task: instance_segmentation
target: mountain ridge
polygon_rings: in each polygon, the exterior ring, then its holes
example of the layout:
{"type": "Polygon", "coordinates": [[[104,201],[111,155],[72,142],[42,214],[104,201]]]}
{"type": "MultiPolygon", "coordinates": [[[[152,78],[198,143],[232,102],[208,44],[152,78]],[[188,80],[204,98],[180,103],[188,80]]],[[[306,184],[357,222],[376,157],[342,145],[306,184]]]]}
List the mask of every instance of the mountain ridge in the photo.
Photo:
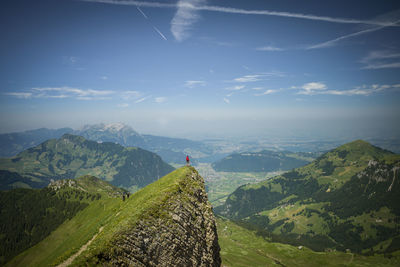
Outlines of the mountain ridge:
{"type": "Polygon", "coordinates": [[[365,253],[367,249],[383,253],[386,247],[400,232],[397,227],[400,217],[396,204],[400,200],[397,196],[400,192],[399,175],[395,172],[400,166],[400,156],[371,145],[364,141],[358,140],[341,146],[326,153],[307,165],[256,184],[241,186],[227,198],[225,204],[214,209],[217,213],[228,218],[241,221],[252,227],[258,228],[281,242],[286,242],[297,245],[305,245],[317,250],[324,249],[334,249],[345,250],[346,248],[365,253]],[[375,221],[374,214],[379,214],[380,219],[375,221]],[[374,173],[380,174],[378,178],[373,178],[374,173]]]}
{"type": "Polygon", "coordinates": [[[64,134],[61,138],[48,140],[37,146],[24,151],[12,158],[8,159],[0,159],[0,169],[6,170],[17,173],[41,186],[48,183],[51,178],[55,180],[69,178],[73,178],[88,174],[96,176],[113,183],[114,185],[119,186],[136,188],[144,186],[173,170],[171,166],[162,161],[158,155],[140,148],[125,148],[121,145],[108,142],[103,143],[87,140],[83,137],[70,134],[64,134]]]}
{"type": "Polygon", "coordinates": [[[20,254],[9,262],[7,266],[25,266],[29,264],[44,266],[61,264],[70,258],[86,244],[86,248],[72,261],[72,265],[92,265],[157,266],[220,266],[221,262],[219,251],[218,238],[214,216],[204,188],[204,180],[193,167],[183,167],[172,172],[140,190],[124,200],[120,198],[105,196],[95,201],[73,218],[63,224],[44,240],[20,254]]]}

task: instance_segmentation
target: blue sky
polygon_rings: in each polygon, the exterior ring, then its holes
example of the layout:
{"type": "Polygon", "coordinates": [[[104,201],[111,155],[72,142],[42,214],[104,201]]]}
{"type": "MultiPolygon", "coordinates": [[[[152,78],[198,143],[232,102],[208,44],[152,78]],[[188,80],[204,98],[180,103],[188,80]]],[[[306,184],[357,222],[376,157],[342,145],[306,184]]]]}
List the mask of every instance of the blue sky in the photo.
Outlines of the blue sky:
{"type": "Polygon", "coordinates": [[[125,122],[140,132],[185,137],[238,136],[289,136],[366,138],[371,137],[390,138],[400,136],[400,1],[250,1],[200,0],[158,1],[68,0],[1,1],[0,18],[1,41],[0,84],[1,133],[42,127],[55,128],[67,126],[77,128],[89,123],[108,122],[125,122]]]}

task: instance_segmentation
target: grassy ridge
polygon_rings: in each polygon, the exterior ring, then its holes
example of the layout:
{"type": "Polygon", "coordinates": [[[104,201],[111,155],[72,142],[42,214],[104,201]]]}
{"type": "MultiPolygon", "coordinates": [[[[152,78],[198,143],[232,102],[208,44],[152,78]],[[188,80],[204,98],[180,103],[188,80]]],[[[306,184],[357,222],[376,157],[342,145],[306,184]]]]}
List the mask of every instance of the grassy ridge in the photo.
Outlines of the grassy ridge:
{"type": "Polygon", "coordinates": [[[393,254],[391,258],[384,257],[383,255],[365,256],[350,253],[336,252],[315,252],[305,247],[296,247],[284,244],[270,242],[260,236],[258,236],[253,232],[225,219],[217,218],[217,225],[222,262],[223,266],[232,267],[265,266],[311,266],[369,266],[373,267],[378,266],[400,266],[400,252],[393,254]]]}
{"type": "MultiPolygon", "coordinates": [[[[111,197],[107,192],[99,192],[103,195],[100,200],[92,202],[88,207],[78,213],[75,217],[65,222],[40,243],[24,252],[9,262],[7,266],[25,266],[29,265],[46,266],[60,264],[75,253],[95,235],[99,230],[101,226],[104,230],[97,237],[86,252],[75,260],[83,264],[100,251],[110,249],[110,244],[114,238],[118,238],[118,234],[128,227],[132,226],[138,219],[144,216],[163,216],[163,210],[161,207],[170,195],[182,188],[180,185],[189,181],[186,176],[196,170],[190,167],[183,167],[167,175],[155,182],[140,190],[124,201],[120,198],[111,197]]],[[[96,189],[95,185],[92,189],[96,189]]]]}

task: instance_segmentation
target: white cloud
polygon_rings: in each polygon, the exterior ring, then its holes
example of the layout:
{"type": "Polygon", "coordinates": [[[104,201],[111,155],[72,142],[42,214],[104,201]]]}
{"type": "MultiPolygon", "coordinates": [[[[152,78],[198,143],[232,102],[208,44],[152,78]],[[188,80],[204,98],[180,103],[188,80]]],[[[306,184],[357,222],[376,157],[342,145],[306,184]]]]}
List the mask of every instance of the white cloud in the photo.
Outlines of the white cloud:
{"type": "Polygon", "coordinates": [[[240,83],[255,82],[265,80],[268,76],[268,78],[273,77],[284,77],[286,76],[284,73],[276,71],[272,71],[270,72],[263,72],[263,73],[247,75],[233,79],[233,82],[242,82],[240,83]]]}
{"type": "Polygon", "coordinates": [[[115,94],[115,91],[107,90],[103,90],[83,89],[68,87],[36,87],[24,92],[12,92],[6,94],[20,98],[60,98],[58,99],[67,98],[74,98],[80,100],[94,100],[109,99],[111,95],[115,94]]]}
{"type": "Polygon", "coordinates": [[[256,48],[256,50],[261,51],[267,51],[272,52],[283,51],[284,49],[276,47],[270,46],[262,46],[264,47],[260,47],[256,48]]]}
{"type": "Polygon", "coordinates": [[[223,101],[228,104],[230,103],[230,100],[227,98],[223,98],[223,101]]]}
{"type": "Polygon", "coordinates": [[[369,86],[365,85],[356,87],[352,89],[342,90],[334,90],[328,89],[326,85],[322,83],[318,82],[314,82],[305,84],[301,87],[290,87],[293,89],[300,89],[297,94],[308,95],[327,95],[350,96],[367,96],[378,93],[388,90],[392,89],[393,90],[397,90],[400,86],[399,84],[390,85],[386,85],[374,84],[369,86]]]}
{"type": "Polygon", "coordinates": [[[265,95],[275,93],[279,91],[277,90],[269,89],[265,91],[264,94],[265,95]]]}
{"type": "Polygon", "coordinates": [[[157,103],[163,103],[167,101],[167,98],[165,97],[157,97],[153,100],[157,103]]]}
{"type": "Polygon", "coordinates": [[[279,91],[280,90],[269,89],[267,90],[261,94],[257,94],[256,96],[267,95],[275,93],[279,91]]]}
{"type": "Polygon", "coordinates": [[[371,51],[367,56],[359,61],[365,65],[362,69],[374,69],[395,68],[400,68],[400,53],[392,51],[371,51]]]}
{"type": "Polygon", "coordinates": [[[190,88],[192,88],[198,86],[205,86],[206,84],[206,82],[205,81],[197,80],[189,80],[185,82],[184,86],[190,88]]]}
{"type": "Polygon", "coordinates": [[[108,78],[108,76],[101,76],[100,79],[105,80],[109,79],[108,78]]]}
{"type": "Polygon", "coordinates": [[[138,91],[130,90],[126,91],[123,91],[121,94],[122,98],[125,100],[137,99],[138,98],[142,96],[142,93],[138,91]]]}
{"type": "Polygon", "coordinates": [[[301,88],[301,90],[297,93],[299,94],[310,95],[314,94],[318,91],[325,90],[327,89],[327,87],[324,83],[318,82],[309,82],[311,83],[304,84],[301,88]]]}
{"type": "Polygon", "coordinates": [[[226,88],[226,90],[238,91],[246,87],[243,85],[238,85],[236,86],[226,88]]]}
{"type": "Polygon", "coordinates": [[[177,4],[178,9],[173,18],[171,22],[171,31],[173,35],[177,41],[182,41],[188,38],[190,35],[189,31],[191,30],[193,24],[197,22],[200,18],[200,15],[195,7],[202,4],[206,2],[205,0],[180,0],[177,4]]]}
{"type": "Polygon", "coordinates": [[[143,97],[135,101],[135,103],[140,103],[146,100],[151,97],[151,95],[149,96],[143,97]]]}
{"type": "Polygon", "coordinates": [[[263,75],[259,75],[258,74],[254,75],[246,75],[242,77],[235,78],[233,81],[238,82],[254,82],[262,80],[263,75]]]}
{"type": "Polygon", "coordinates": [[[127,103],[120,103],[122,104],[118,104],[117,107],[121,108],[125,108],[129,107],[129,104],[127,103]]]}

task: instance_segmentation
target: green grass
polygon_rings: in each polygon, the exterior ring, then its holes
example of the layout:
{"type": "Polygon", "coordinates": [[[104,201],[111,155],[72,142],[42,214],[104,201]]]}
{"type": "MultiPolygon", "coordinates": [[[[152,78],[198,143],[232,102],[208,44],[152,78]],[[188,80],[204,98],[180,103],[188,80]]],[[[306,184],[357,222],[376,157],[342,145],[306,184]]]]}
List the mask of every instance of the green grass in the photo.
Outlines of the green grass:
{"type": "Polygon", "coordinates": [[[300,248],[284,244],[268,242],[263,238],[251,231],[243,228],[225,219],[217,218],[217,224],[218,234],[221,251],[222,265],[227,267],[264,266],[311,266],[372,266],[400,266],[400,252],[394,253],[391,259],[384,257],[383,255],[365,256],[350,253],[336,252],[315,252],[305,247],[300,248]]]}
{"type": "Polygon", "coordinates": [[[85,209],[77,214],[73,219],[65,222],[42,241],[19,255],[9,262],[6,266],[48,266],[60,263],[71,255],[78,251],[81,246],[91,239],[94,234],[98,232],[99,228],[110,220],[121,207],[123,201],[119,198],[110,198],[103,196],[101,200],[95,201],[85,209]]]}
{"type": "MultiPolygon", "coordinates": [[[[85,244],[99,231],[100,227],[104,229],[93,242],[77,261],[82,263],[100,251],[108,250],[112,241],[128,228],[133,226],[138,220],[147,216],[160,217],[165,215],[165,210],[161,208],[168,200],[171,195],[180,189],[185,188],[200,186],[199,182],[185,178],[195,170],[190,167],[183,167],[167,175],[155,182],[137,192],[123,202],[121,198],[112,198],[103,188],[101,192],[102,196],[101,200],[93,201],[88,207],[80,212],[72,219],[65,222],[45,239],[33,247],[27,250],[8,263],[8,266],[49,266],[61,263],[78,251],[80,247],[85,244]],[[189,187],[181,186],[184,184],[189,187]]],[[[91,179],[83,177],[80,182],[85,184],[89,188],[96,191],[96,187],[92,187],[91,179]]]]}

